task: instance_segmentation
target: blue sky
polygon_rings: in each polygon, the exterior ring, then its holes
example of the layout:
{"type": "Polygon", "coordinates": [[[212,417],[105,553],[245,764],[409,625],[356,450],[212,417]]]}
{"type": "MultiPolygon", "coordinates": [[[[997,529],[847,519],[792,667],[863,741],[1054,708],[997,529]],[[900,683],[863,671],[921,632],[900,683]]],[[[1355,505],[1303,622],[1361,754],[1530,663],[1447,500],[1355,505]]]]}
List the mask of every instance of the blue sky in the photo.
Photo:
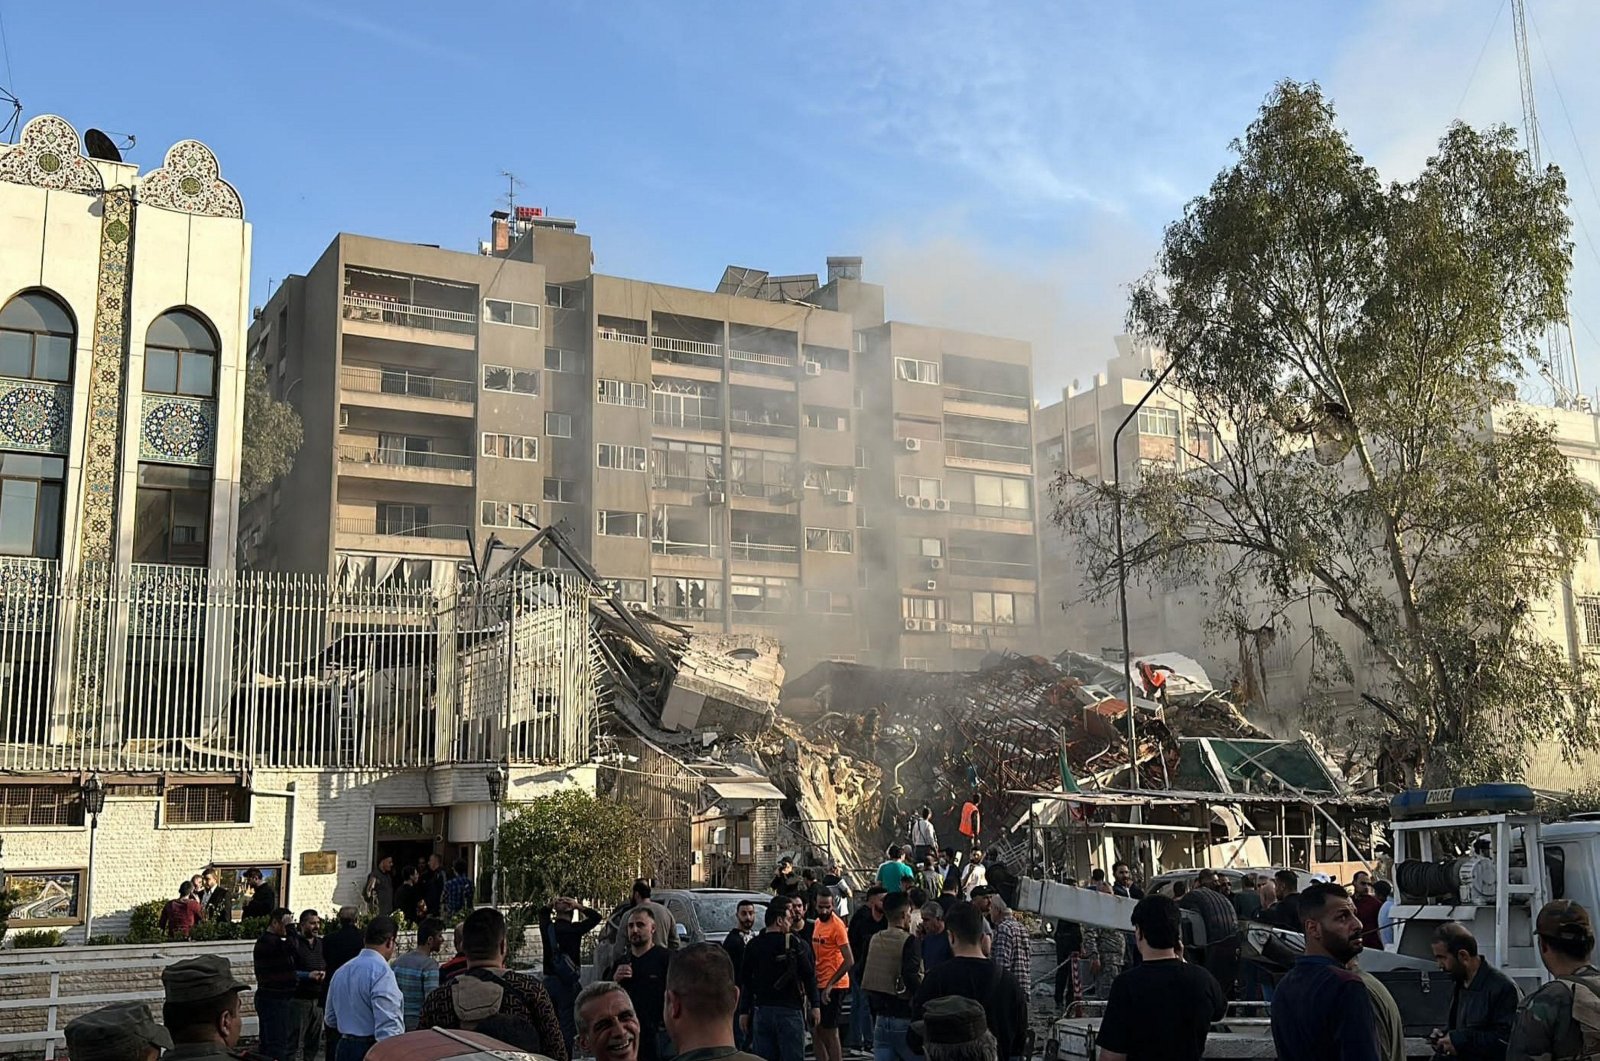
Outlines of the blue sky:
{"type": "MultiPolygon", "coordinates": [[[[76,124],[139,137],[130,160],[153,168],[171,142],[193,136],[213,146],[255,225],[254,299],[289,272],[304,272],[338,230],[472,249],[505,191],[502,169],[522,178],[521,200],[577,220],[593,238],[599,271],[708,288],[730,262],[782,272],[821,271],[827,254],[863,254],[868,278],[887,284],[892,315],[1033,340],[1042,394],[1103,365],[1123,316],[1126,284],[1150,264],[1162,226],[1228,162],[1228,148],[1278,78],[1319,79],[1359,148],[1389,178],[1411,177],[1450,120],[1521,122],[1507,0],[1271,2],[728,4],[282,0],[208,5],[0,0],[10,64],[0,72],[31,114],[58,112],[76,124]]],[[[1600,6],[1584,0],[1529,0],[1546,157],[1566,167],[1577,214],[1574,329],[1588,391],[1600,384],[1600,244],[1600,197],[1574,144],[1600,144],[1600,6]]]]}

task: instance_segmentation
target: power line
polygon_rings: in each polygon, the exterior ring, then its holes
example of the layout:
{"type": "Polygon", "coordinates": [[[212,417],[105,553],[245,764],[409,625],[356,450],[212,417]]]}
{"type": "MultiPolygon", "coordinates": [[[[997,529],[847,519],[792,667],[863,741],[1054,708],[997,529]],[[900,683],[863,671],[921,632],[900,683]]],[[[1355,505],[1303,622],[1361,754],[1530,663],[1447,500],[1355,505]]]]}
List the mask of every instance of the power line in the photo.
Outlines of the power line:
{"type": "Polygon", "coordinates": [[[4,5],[0,3],[0,54],[3,54],[6,72],[6,87],[12,95],[12,99],[15,100],[14,91],[15,91],[14,78],[9,51],[9,46],[4,27],[4,5]]]}
{"type": "Polygon", "coordinates": [[[1453,117],[1459,118],[1466,99],[1480,66],[1498,27],[1500,19],[1504,12],[1506,4],[1510,0],[1503,0],[1490,27],[1459,100],[1456,106],[1453,117]]]}

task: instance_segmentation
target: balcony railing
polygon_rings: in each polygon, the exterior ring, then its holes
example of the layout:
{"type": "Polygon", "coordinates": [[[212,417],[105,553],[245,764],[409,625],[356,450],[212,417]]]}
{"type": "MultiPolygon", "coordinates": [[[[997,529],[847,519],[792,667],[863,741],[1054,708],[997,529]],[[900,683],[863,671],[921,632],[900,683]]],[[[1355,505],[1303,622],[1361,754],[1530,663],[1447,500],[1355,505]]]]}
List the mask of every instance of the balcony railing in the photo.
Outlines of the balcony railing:
{"type": "Polygon", "coordinates": [[[792,375],[797,361],[793,355],[781,355],[730,348],[728,357],[733,369],[771,375],[787,376],[792,375]]]}
{"type": "Polygon", "coordinates": [[[448,470],[471,470],[473,458],[466,455],[437,453],[409,449],[383,448],[375,444],[370,446],[345,444],[340,446],[340,458],[342,462],[376,464],[388,466],[448,470]]]}
{"type": "Polygon", "coordinates": [[[730,551],[733,558],[746,561],[772,563],[798,563],[799,547],[787,544],[744,541],[730,542],[730,551]]]}
{"type": "Polygon", "coordinates": [[[342,371],[342,385],[352,390],[367,392],[421,397],[460,402],[472,402],[477,394],[473,382],[419,374],[401,370],[372,369],[346,366],[342,371]]]}
{"type": "Polygon", "coordinates": [[[703,476],[683,476],[652,473],[651,480],[652,486],[657,489],[699,493],[726,490],[725,484],[720,480],[703,476]]]}
{"type": "Polygon", "coordinates": [[[1031,580],[1035,579],[1035,566],[1031,563],[952,557],[949,562],[952,575],[1031,580]]]}
{"type": "Polygon", "coordinates": [[[655,555],[718,558],[722,555],[720,546],[714,544],[701,542],[678,542],[652,539],[651,550],[655,555]]]}
{"type": "Polygon", "coordinates": [[[471,334],[476,332],[477,318],[474,313],[435,307],[412,304],[368,293],[343,295],[343,316],[348,320],[375,322],[413,328],[471,334]]]}
{"type": "Polygon", "coordinates": [[[337,520],[337,530],[342,534],[355,534],[437,539],[466,540],[468,527],[461,524],[444,524],[408,525],[392,521],[386,522],[378,518],[343,517],[337,520]]]}
{"type": "Polygon", "coordinates": [[[722,346],[716,343],[674,338],[657,335],[651,338],[654,360],[676,363],[714,367],[720,366],[723,358],[722,346]]]}
{"type": "Polygon", "coordinates": [[[1012,506],[986,505],[962,501],[949,501],[949,509],[952,513],[991,518],[1027,521],[1032,519],[1031,509],[1020,508],[1012,506]]]}
{"type": "Polygon", "coordinates": [[[1032,449],[1028,446],[1014,446],[995,443],[946,437],[946,455],[961,458],[982,460],[1026,466],[1031,465],[1032,449]]]}
{"type": "Polygon", "coordinates": [[[667,411],[658,409],[652,412],[652,422],[655,426],[674,427],[687,429],[720,431],[723,422],[720,414],[712,415],[667,411]]]}
{"type": "Polygon", "coordinates": [[[792,503],[798,500],[798,489],[794,484],[786,482],[763,482],[740,480],[730,480],[727,485],[728,492],[736,496],[766,498],[777,503],[792,503]],[[780,502],[780,498],[787,499],[780,502]]]}
{"type": "Polygon", "coordinates": [[[1029,396],[998,392],[990,392],[962,386],[947,384],[944,389],[945,396],[953,400],[972,403],[1027,409],[1031,407],[1031,400],[1029,396]]]}
{"type": "Polygon", "coordinates": [[[634,345],[648,345],[649,339],[645,334],[634,334],[603,327],[599,327],[596,334],[600,340],[623,343],[634,345]]]}
{"type": "Polygon", "coordinates": [[[735,413],[729,417],[732,432],[758,435],[794,438],[797,433],[797,425],[749,418],[735,413]]]}
{"type": "Polygon", "coordinates": [[[654,605],[650,609],[665,618],[687,622],[722,622],[721,607],[654,605]]]}

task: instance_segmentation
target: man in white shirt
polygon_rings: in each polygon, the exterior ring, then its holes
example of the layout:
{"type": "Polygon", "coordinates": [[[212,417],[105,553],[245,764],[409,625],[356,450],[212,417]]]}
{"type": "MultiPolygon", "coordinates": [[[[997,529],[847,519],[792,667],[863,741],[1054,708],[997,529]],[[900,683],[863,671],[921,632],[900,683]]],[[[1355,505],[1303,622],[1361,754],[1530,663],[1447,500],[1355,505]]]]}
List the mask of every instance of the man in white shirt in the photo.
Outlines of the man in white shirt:
{"type": "Polygon", "coordinates": [[[932,811],[929,806],[923,805],[913,820],[910,829],[910,841],[913,848],[913,864],[920,868],[924,865],[927,859],[937,851],[937,836],[932,820],[932,811]]]}
{"type": "Polygon", "coordinates": [[[331,980],[326,1001],[325,1025],[339,1034],[334,1061],[361,1061],[376,1042],[405,1033],[404,999],[390,964],[396,949],[397,925],[390,916],[378,916],[369,923],[364,934],[364,949],[354,958],[342,965],[331,980]]]}
{"type": "Polygon", "coordinates": [[[1380,938],[1386,948],[1393,948],[1395,944],[1395,932],[1393,923],[1393,912],[1395,901],[1392,884],[1386,880],[1373,881],[1373,891],[1383,901],[1378,916],[1380,938]]]}

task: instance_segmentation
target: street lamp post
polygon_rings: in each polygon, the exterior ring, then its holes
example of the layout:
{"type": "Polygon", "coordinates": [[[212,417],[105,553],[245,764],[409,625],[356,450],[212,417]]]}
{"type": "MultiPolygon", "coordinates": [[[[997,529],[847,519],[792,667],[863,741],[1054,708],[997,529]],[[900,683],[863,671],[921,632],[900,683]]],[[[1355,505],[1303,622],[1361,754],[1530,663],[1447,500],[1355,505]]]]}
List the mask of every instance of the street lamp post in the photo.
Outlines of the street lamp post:
{"type": "Polygon", "coordinates": [[[495,807],[495,822],[491,837],[491,849],[490,853],[492,873],[491,884],[491,905],[498,906],[502,898],[502,872],[499,859],[498,844],[498,835],[501,824],[503,804],[506,787],[506,777],[502,768],[497,765],[486,773],[486,781],[490,797],[495,807]]]}
{"type": "Polygon", "coordinates": [[[1132,408],[1113,433],[1114,534],[1117,564],[1118,598],[1122,651],[1122,664],[1127,684],[1128,728],[1128,751],[1132,787],[1139,788],[1136,709],[1133,700],[1134,676],[1132,672],[1129,624],[1127,609],[1127,565],[1123,532],[1120,449],[1120,439],[1123,432],[1149,400],[1159,391],[1179,360],[1177,356],[1169,356],[1168,362],[1147,391],[1132,408]]]}
{"type": "Polygon", "coordinates": [[[81,796],[85,812],[90,818],[89,850],[83,901],[84,907],[85,941],[92,938],[93,898],[96,841],[99,815],[104,809],[106,796],[104,787],[96,773],[82,783],[81,796]]]}

